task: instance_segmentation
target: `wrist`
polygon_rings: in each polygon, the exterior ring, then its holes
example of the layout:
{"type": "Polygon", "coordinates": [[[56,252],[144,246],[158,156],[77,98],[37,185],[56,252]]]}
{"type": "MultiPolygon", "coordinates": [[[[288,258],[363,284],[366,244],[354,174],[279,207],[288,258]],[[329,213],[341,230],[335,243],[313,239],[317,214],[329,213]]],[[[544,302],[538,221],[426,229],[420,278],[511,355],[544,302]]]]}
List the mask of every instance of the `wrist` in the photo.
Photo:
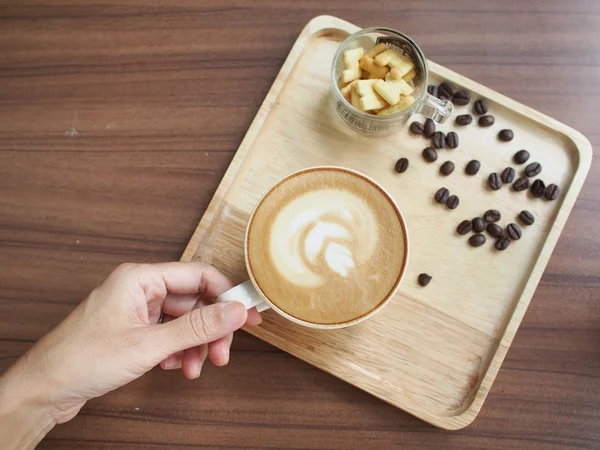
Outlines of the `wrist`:
{"type": "Polygon", "coordinates": [[[56,424],[52,406],[48,401],[47,395],[40,386],[36,386],[29,376],[21,376],[18,363],[13,367],[9,368],[0,378],[0,434],[3,444],[9,449],[16,448],[34,448],[56,424]]]}

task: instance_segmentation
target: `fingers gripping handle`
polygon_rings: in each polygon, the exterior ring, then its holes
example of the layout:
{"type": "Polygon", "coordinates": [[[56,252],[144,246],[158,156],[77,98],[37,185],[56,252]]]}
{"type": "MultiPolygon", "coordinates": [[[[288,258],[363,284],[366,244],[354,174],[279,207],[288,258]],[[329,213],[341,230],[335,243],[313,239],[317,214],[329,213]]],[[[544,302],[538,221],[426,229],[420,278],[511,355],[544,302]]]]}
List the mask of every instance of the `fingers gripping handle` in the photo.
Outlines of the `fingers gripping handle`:
{"type": "Polygon", "coordinates": [[[267,304],[256,290],[250,280],[249,280],[231,289],[220,295],[217,299],[217,301],[237,301],[243,303],[247,310],[256,307],[259,313],[267,309],[269,309],[269,305],[267,304]]]}

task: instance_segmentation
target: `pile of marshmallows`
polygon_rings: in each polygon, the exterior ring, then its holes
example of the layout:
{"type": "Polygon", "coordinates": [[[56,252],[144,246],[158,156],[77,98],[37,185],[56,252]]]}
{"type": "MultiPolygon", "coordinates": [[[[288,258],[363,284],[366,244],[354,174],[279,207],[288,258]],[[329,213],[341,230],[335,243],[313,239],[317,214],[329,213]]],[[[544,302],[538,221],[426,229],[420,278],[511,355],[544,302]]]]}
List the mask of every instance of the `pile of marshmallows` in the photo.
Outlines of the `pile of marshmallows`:
{"type": "Polygon", "coordinates": [[[341,94],[351,103],[353,107],[363,112],[383,116],[395,114],[404,110],[414,103],[412,80],[416,77],[416,73],[413,62],[403,56],[393,48],[386,49],[386,43],[380,43],[375,46],[365,53],[364,49],[360,47],[348,50],[343,53],[343,62],[346,68],[342,73],[338,81],[341,94]]]}

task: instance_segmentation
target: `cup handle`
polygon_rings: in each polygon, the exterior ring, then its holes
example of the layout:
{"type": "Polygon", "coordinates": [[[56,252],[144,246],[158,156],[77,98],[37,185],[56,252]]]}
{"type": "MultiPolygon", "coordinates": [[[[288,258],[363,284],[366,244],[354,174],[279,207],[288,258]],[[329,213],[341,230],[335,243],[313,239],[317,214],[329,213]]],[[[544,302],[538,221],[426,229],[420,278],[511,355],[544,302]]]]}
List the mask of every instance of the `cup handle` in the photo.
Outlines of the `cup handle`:
{"type": "Polygon", "coordinates": [[[424,100],[419,107],[416,112],[424,115],[439,123],[444,123],[452,114],[454,107],[453,103],[448,100],[441,100],[429,94],[428,93],[424,100]]]}
{"type": "Polygon", "coordinates": [[[256,307],[259,313],[271,308],[264,300],[260,294],[258,293],[250,280],[236,286],[217,297],[217,302],[226,301],[237,301],[243,303],[247,310],[256,307]]]}

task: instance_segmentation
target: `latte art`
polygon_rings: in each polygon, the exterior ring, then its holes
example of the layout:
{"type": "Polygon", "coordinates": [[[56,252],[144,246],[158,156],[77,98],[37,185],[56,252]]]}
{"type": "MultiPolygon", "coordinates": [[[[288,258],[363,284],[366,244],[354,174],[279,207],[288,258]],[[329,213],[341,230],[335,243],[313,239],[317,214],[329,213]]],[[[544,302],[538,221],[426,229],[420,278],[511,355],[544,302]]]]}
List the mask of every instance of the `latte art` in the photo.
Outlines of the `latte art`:
{"type": "Polygon", "coordinates": [[[246,240],[248,267],[258,288],[271,303],[287,314],[303,321],[318,324],[338,324],[350,322],[367,314],[385,302],[398,285],[406,263],[406,238],[404,225],[394,204],[375,184],[355,173],[335,168],[317,168],[298,173],[280,182],[262,199],[251,219],[246,240]]]}
{"type": "Polygon", "coordinates": [[[338,189],[323,189],[305,193],[290,201],[276,216],[271,229],[270,238],[270,254],[280,275],[293,284],[308,287],[318,287],[326,283],[329,275],[324,269],[344,277],[351,276],[353,269],[367,261],[372,255],[376,247],[377,235],[377,222],[367,203],[351,192],[338,189]]]}

